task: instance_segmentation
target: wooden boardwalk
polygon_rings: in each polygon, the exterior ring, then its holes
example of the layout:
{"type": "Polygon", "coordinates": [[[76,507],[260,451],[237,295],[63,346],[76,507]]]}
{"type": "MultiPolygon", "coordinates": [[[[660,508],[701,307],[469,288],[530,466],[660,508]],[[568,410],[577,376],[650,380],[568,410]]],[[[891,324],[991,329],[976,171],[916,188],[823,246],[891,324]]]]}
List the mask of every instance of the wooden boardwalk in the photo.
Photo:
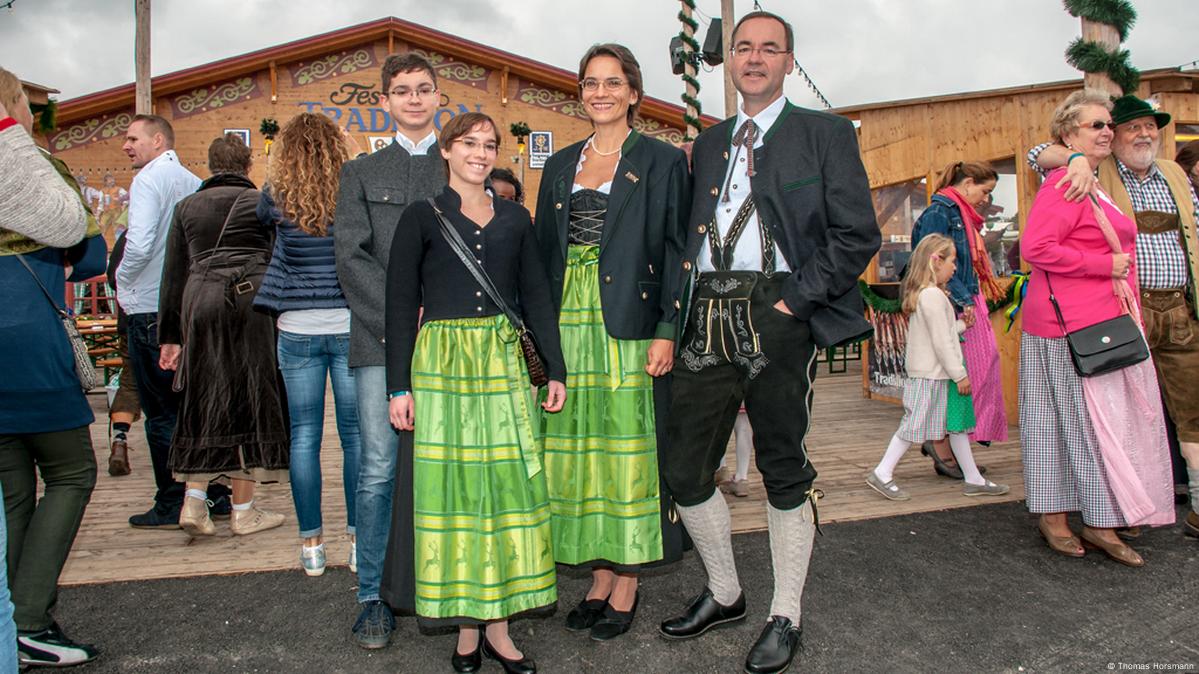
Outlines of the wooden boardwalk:
{"type": "MultiPolygon", "coordinates": [[[[90,400],[98,418],[91,431],[99,468],[98,483],[60,582],[65,585],[294,569],[299,569],[297,524],[288,485],[260,486],[257,501],[263,507],[287,514],[287,521],[281,528],[244,538],[231,536],[227,522],[217,522],[218,535],[194,540],[179,530],[138,530],[128,527],[127,518],[152,506],[153,478],[141,423],[136,424],[131,437],[133,474],[115,479],[107,474],[108,439],[103,395],[91,395],[90,400]]],[[[864,483],[864,474],[876,464],[903,414],[898,406],[861,398],[861,375],[858,363],[851,363],[848,373],[835,375],[822,374],[817,378],[813,422],[807,445],[819,473],[816,485],[826,494],[818,505],[822,522],[849,521],[1023,499],[1023,488],[1017,430],[1013,426],[1010,440],[976,452],[977,461],[989,467],[988,478],[1012,485],[1012,492],[1001,498],[969,498],[961,495],[961,483],[935,476],[928,460],[914,447],[899,465],[895,477],[914,497],[908,502],[891,502],[879,496],[864,483]]],[[[344,565],[348,554],[339,452],[330,394],[327,398],[324,450],[322,454],[324,524],[329,563],[344,565]]],[[[750,497],[729,497],[735,532],[765,529],[765,495],[758,472],[750,467],[750,497]]],[[[736,465],[730,442],[729,465],[736,465]]]]}

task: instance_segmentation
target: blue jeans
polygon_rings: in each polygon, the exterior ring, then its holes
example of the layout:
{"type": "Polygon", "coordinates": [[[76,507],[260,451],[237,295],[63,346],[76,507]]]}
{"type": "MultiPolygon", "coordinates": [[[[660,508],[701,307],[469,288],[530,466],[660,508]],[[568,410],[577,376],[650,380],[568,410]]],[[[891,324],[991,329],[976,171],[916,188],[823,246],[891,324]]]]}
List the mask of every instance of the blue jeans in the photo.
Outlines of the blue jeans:
{"type": "Polygon", "coordinates": [[[322,481],[320,455],[323,435],[326,383],[331,377],[334,396],[336,423],[343,454],[342,468],[348,533],[355,534],[355,508],[359,469],[360,437],[358,412],[353,374],[348,366],[349,334],[325,335],[307,335],[280,331],[278,338],[278,363],[286,388],[291,433],[290,480],[301,538],[321,536],[323,532],[321,510],[322,481]]]}
{"type": "MultiPolygon", "coordinates": [[[[14,609],[8,584],[7,571],[7,564],[5,558],[0,558],[0,672],[6,673],[18,671],[17,645],[17,637],[14,619],[14,609]]],[[[6,555],[7,541],[6,517],[0,511],[0,555],[6,555]]],[[[3,503],[3,493],[0,489],[0,503],[3,503]]]]}
{"type": "Polygon", "coordinates": [[[389,420],[389,403],[386,390],[386,369],[383,365],[353,368],[358,404],[361,450],[357,497],[357,509],[358,599],[360,603],[380,598],[379,591],[390,529],[399,437],[389,420]]]}

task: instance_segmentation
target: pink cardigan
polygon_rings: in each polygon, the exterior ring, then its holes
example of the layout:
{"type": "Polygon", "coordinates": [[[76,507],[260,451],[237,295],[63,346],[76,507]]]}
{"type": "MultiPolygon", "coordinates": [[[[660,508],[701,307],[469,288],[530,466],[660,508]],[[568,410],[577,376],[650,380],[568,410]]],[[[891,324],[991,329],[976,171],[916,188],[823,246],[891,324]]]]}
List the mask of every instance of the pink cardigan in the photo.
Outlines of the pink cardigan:
{"type": "MultiPolygon", "coordinates": [[[[1065,188],[1057,189],[1053,187],[1064,172],[1063,168],[1052,172],[1045,178],[1033,204],[1020,244],[1021,256],[1033,267],[1028,292],[1021,311],[1023,331],[1043,338],[1059,338],[1064,336],[1049,299],[1046,275],[1048,271],[1068,331],[1072,331],[1118,316],[1121,310],[1114,293],[1111,274],[1112,252],[1097,222],[1089,199],[1074,204],[1063,198],[1065,188]]],[[[1133,284],[1136,277],[1134,244],[1137,230],[1134,220],[1122,214],[1106,195],[1100,195],[1099,202],[1117,234],[1123,252],[1134,255],[1128,281],[1133,284]]]]}

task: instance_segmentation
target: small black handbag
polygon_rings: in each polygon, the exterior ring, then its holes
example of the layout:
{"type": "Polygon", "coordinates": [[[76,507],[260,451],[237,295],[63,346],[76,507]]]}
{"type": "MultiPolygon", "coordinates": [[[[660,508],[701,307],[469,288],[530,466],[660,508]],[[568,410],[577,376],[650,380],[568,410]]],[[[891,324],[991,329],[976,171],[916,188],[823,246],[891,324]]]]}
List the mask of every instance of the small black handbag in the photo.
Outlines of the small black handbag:
{"type": "Polygon", "coordinates": [[[1046,273],[1049,296],[1059,323],[1066,337],[1073,365],[1079,377],[1089,377],[1121,369],[1148,360],[1150,353],[1142,332],[1131,316],[1125,314],[1070,332],[1066,330],[1065,321],[1046,273]]]}

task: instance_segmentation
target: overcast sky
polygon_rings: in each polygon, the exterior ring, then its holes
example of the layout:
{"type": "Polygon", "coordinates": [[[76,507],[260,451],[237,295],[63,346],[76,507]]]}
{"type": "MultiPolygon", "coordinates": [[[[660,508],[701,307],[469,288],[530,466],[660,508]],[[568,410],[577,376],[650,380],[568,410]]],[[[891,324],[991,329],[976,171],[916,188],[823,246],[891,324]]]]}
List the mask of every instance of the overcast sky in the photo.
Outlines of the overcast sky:
{"type": "MultiPolygon", "coordinates": [[[[1080,76],[1064,62],[1063,50],[1080,32],[1080,21],[1066,14],[1059,0],[760,0],[763,8],[783,15],[795,26],[798,60],[834,107],[1067,79],[1080,76]]],[[[668,42],[679,30],[676,0],[342,0],[154,0],[152,72],[158,75],[391,15],[573,71],[587,45],[612,40],[629,46],[641,61],[649,95],[677,103],[683,85],[669,70],[668,42]]],[[[60,101],[133,81],[134,0],[15,0],[11,9],[0,9],[0,64],[22,78],[62,90],[60,101]]],[[[1127,43],[1135,65],[1142,70],[1181,65],[1199,59],[1199,3],[1195,0],[1134,0],[1140,17],[1127,43]]],[[[704,112],[722,116],[721,74],[701,73],[704,112]]],[[[820,104],[798,75],[788,81],[787,96],[798,104],[817,108],[820,104]]],[[[719,0],[697,0],[703,35],[707,16],[719,15],[719,0]]],[[[736,0],[737,14],[752,10],[753,0],[736,0]]]]}

